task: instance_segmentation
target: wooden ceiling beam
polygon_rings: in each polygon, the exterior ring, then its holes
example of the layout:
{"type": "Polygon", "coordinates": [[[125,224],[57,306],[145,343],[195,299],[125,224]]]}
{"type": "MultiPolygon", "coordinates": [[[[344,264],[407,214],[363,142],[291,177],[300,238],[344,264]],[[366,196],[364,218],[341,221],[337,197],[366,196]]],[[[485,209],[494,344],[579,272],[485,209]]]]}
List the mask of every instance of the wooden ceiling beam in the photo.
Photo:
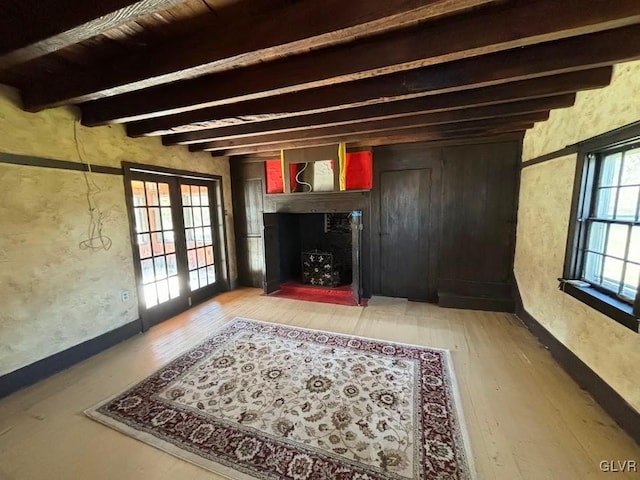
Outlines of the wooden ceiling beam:
{"type": "Polygon", "coordinates": [[[139,18],[165,10],[185,1],[183,0],[130,0],[42,1],[34,8],[24,11],[29,2],[22,0],[11,0],[0,5],[0,36],[2,40],[0,50],[0,69],[5,69],[57,51],[133,21],[139,18]],[[16,17],[25,19],[20,22],[16,17]]]}
{"type": "Polygon", "coordinates": [[[24,92],[23,101],[27,109],[32,111],[64,103],[75,103],[202,75],[271,60],[405,27],[413,26],[423,21],[455,13],[479,6],[494,3],[500,0],[348,0],[310,0],[294,3],[283,9],[269,12],[258,18],[238,18],[237,22],[229,22],[223,30],[218,25],[215,30],[203,28],[196,32],[158,44],[114,61],[108,68],[101,66],[84,73],[74,72],[44,86],[35,85],[24,92]]]}
{"type": "MultiPolygon", "coordinates": [[[[261,136],[269,134],[295,132],[309,129],[313,130],[344,125],[350,126],[377,123],[385,121],[397,124],[404,122],[422,122],[426,120],[432,124],[486,118],[490,118],[569,107],[575,103],[575,94],[565,94],[555,96],[493,104],[468,108],[442,109],[430,112],[427,104],[423,110],[419,104],[430,97],[356,108],[334,112],[226,127],[172,135],[163,137],[163,144],[168,145],[178,144],[189,145],[204,143],[216,140],[223,140],[261,136]],[[396,112],[411,109],[411,112],[397,113],[393,114],[381,107],[386,106],[395,107],[396,112]]],[[[460,94],[467,94],[473,91],[467,91],[460,94]]]]}
{"type": "Polygon", "coordinates": [[[239,69],[102,99],[83,105],[83,122],[87,125],[96,125],[137,120],[281,94],[413,69],[534,44],[640,23],[640,3],[636,0],[619,0],[612,3],[599,0],[584,0],[578,9],[573,3],[554,0],[533,0],[535,1],[509,3],[433,22],[426,28],[422,26],[318,51],[239,69]]]}
{"type": "Polygon", "coordinates": [[[424,126],[412,126],[368,132],[346,132],[323,135],[309,138],[304,136],[287,138],[265,143],[243,144],[237,144],[231,141],[227,143],[216,143],[215,146],[202,148],[203,151],[216,152],[223,152],[227,155],[238,150],[245,151],[249,149],[258,149],[262,151],[267,151],[278,149],[298,148],[291,145],[301,145],[308,146],[312,144],[323,145],[342,142],[346,143],[370,139],[411,135],[415,132],[427,132],[440,134],[450,132],[460,133],[481,131],[485,132],[497,130],[501,131],[506,128],[510,130],[515,127],[531,126],[537,121],[543,121],[548,118],[548,112],[544,114],[540,113],[522,115],[517,117],[501,119],[477,120],[452,124],[447,124],[424,126]]]}
{"type": "Polygon", "coordinates": [[[490,132],[473,135],[468,134],[457,137],[455,135],[445,134],[448,138],[444,139],[435,140],[428,138],[434,134],[428,134],[423,137],[419,135],[414,135],[410,137],[389,137],[381,139],[376,139],[364,141],[354,142],[347,144],[347,149],[353,151],[368,149],[375,147],[398,144],[425,142],[429,142],[430,146],[435,147],[469,145],[481,143],[493,143],[511,141],[515,141],[522,142],[527,129],[520,129],[516,128],[509,131],[500,132],[497,128],[495,132],[490,132]]]}
{"type": "Polygon", "coordinates": [[[276,114],[290,116],[378,103],[391,100],[443,93],[587,69],[640,58],[640,24],[628,27],[531,46],[388,75],[270,97],[225,105],[135,122],[131,131],[140,134],[175,133],[178,126],[182,130],[202,128],[202,122],[240,117],[251,119],[267,114],[276,114]]]}
{"type": "Polygon", "coordinates": [[[273,152],[283,149],[293,149],[345,143],[349,146],[357,145],[361,146],[374,145],[383,145],[401,143],[408,143],[454,139],[463,139],[471,137],[484,137],[504,133],[522,133],[534,125],[530,124],[514,125],[485,129],[480,128],[460,130],[435,130],[431,127],[422,127],[397,131],[381,132],[377,134],[369,134],[329,137],[321,139],[293,141],[275,145],[262,145],[235,149],[212,151],[212,156],[234,156],[259,154],[265,152],[273,152]]]}
{"type": "MultiPolygon", "coordinates": [[[[526,132],[523,130],[517,130],[513,132],[499,133],[490,133],[480,136],[471,136],[467,135],[458,137],[453,136],[447,139],[437,140],[432,139],[434,133],[428,133],[426,138],[422,139],[419,135],[414,135],[411,142],[403,141],[397,143],[405,143],[428,142],[430,147],[439,147],[469,145],[484,143],[492,143],[512,141],[516,141],[521,142],[526,132]]],[[[364,141],[350,142],[346,144],[347,153],[357,151],[370,150],[374,147],[389,145],[394,143],[384,143],[394,139],[394,137],[388,137],[385,139],[376,139],[364,141]]],[[[250,154],[238,155],[234,154],[233,157],[240,158],[244,161],[253,162],[264,162],[267,158],[280,158],[280,150],[271,150],[269,151],[262,151],[250,154]]],[[[216,151],[211,156],[217,156],[216,151]]]]}
{"type": "MultiPolygon", "coordinates": [[[[310,129],[298,131],[237,138],[208,142],[189,146],[189,150],[193,152],[222,150],[272,144],[278,144],[291,141],[318,139],[328,137],[384,132],[391,130],[432,126],[436,129],[446,130],[482,127],[486,128],[511,124],[533,123],[547,120],[549,116],[549,110],[543,110],[525,113],[506,113],[502,116],[490,118],[482,117],[469,117],[447,118],[450,112],[420,115],[378,121],[366,122],[349,125],[310,129]]],[[[464,112],[464,110],[459,110],[454,113],[464,112]]]]}
{"type": "MultiPolygon", "coordinates": [[[[203,121],[165,131],[152,131],[161,125],[154,123],[149,131],[147,122],[128,124],[127,131],[130,136],[169,134],[194,134],[198,131],[207,129],[212,130],[239,128],[245,127],[257,132],[262,126],[278,121],[277,127],[281,127],[283,122],[290,120],[300,126],[306,124],[308,118],[320,118],[319,122],[334,121],[351,121],[361,113],[364,120],[372,115],[376,117],[390,117],[400,114],[413,113],[421,111],[437,111],[499,103],[509,101],[531,99],[609,86],[613,70],[611,66],[601,68],[524,80],[493,86],[397,101],[390,101],[372,105],[340,109],[334,108],[315,114],[303,113],[299,116],[286,115],[274,116],[274,120],[251,121],[247,116],[227,126],[217,121],[203,121]]],[[[281,101],[294,101],[290,98],[282,98],[281,101]]]]}

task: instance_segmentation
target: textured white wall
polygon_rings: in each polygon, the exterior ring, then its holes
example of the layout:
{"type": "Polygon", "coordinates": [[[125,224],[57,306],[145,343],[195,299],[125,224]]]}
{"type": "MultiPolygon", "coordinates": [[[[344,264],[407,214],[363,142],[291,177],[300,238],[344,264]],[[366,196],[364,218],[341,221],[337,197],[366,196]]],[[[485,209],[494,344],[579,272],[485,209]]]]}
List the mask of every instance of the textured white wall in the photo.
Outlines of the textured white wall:
{"type": "MultiPolygon", "coordinates": [[[[640,394],[638,368],[640,364],[640,336],[584,304],[557,289],[557,278],[562,276],[576,162],[576,154],[525,168],[522,172],[518,219],[515,264],[515,273],[526,310],[566,346],[609,384],[636,409],[640,411],[640,394]]],[[[640,62],[630,62],[616,67],[611,85],[607,88],[578,94],[577,102],[573,107],[552,112],[549,120],[538,124],[525,135],[522,160],[526,161],[585,139],[640,120],[640,62]]]]}
{"type": "Polygon", "coordinates": [[[549,120],[536,124],[525,136],[523,147],[523,161],[527,161],[547,153],[564,148],[566,146],[640,120],[640,60],[615,66],[611,84],[605,88],[578,93],[575,105],[573,107],[552,111],[549,120]]]}
{"type": "MultiPolygon", "coordinates": [[[[137,298],[122,176],[94,174],[93,178],[101,191],[95,198],[104,215],[104,233],[112,239],[113,245],[109,251],[80,250],[79,243],[86,238],[89,221],[85,182],[82,172],[0,164],[0,376],[102,334],[138,318],[137,298]],[[120,300],[120,290],[129,290],[130,298],[126,303],[120,300]]],[[[121,126],[86,128],[78,126],[77,134],[85,160],[97,165],[120,167],[122,161],[170,167],[223,176],[223,182],[232,278],[236,276],[229,166],[227,158],[213,158],[206,153],[190,154],[185,147],[163,147],[159,138],[130,139],[121,126]]],[[[73,130],[77,114],[73,109],[59,108],[33,114],[23,112],[17,105],[16,90],[0,86],[0,152],[27,155],[78,162],[73,130]]]]}

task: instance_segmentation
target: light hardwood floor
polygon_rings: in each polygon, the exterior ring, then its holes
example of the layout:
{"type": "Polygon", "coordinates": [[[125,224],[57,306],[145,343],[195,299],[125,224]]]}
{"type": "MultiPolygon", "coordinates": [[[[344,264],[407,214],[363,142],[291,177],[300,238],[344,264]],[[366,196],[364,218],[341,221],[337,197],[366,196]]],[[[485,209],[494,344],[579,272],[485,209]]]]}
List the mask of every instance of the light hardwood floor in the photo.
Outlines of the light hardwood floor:
{"type": "Polygon", "coordinates": [[[83,410],[141,380],[236,316],[402,342],[451,349],[479,479],[518,480],[583,480],[595,478],[623,479],[640,478],[638,473],[601,473],[598,466],[601,460],[640,460],[640,448],[616,426],[591,397],[580,389],[515,317],[509,314],[442,309],[437,306],[398,299],[374,298],[367,308],[328,305],[261,296],[257,289],[240,289],[217,297],[69,369],[0,401],[0,480],[135,479],[216,479],[220,477],[99,424],[84,416],[83,410]]]}

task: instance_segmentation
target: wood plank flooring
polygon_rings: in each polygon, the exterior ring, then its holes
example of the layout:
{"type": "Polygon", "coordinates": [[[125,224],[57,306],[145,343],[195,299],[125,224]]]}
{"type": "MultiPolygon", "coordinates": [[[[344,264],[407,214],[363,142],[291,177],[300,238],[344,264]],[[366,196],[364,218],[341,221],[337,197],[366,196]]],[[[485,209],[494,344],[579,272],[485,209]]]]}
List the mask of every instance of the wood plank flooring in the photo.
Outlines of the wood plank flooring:
{"type": "Polygon", "coordinates": [[[581,480],[606,478],[618,480],[640,478],[639,473],[602,473],[598,467],[601,460],[640,460],[640,449],[604,412],[591,397],[580,389],[515,317],[510,314],[442,309],[430,304],[408,302],[401,299],[373,298],[367,308],[321,304],[261,296],[258,289],[239,289],[219,296],[69,369],[0,401],[0,480],[54,480],[203,479],[216,480],[220,477],[99,424],[84,416],[83,410],[141,380],[236,316],[402,342],[451,349],[479,479],[514,480],[581,480]]]}

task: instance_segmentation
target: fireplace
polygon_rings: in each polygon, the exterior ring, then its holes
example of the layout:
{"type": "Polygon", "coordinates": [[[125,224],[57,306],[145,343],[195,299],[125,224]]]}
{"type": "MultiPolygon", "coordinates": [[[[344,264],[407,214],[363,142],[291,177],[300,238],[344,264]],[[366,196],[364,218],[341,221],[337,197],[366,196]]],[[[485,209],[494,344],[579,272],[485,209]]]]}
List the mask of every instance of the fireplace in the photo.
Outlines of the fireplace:
{"type": "Polygon", "coordinates": [[[280,277],[281,282],[293,281],[316,286],[333,287],[348,285],[352,283],[352,243],[350,223],[350,213],[305,213],[301,214],[279,214],[280,277]]]}
{"type": "Polygon", "coordinates": [[[360,266],[361,231],[359,227],[361,218],[361,212],[314,212],[312,213],[283,213],[265,214],[265,258],[270,259],[273,266],[277,263],[277,276],[274,268],[269,272],[271,281],[268,285],[267,293],[278,292],[284,296],[293,292],[299,293],[302,299],[310,299],[315,295],[329,299],[343,300],[330,303],[361,304],[361,288],[359,284],[360,266]]]}

